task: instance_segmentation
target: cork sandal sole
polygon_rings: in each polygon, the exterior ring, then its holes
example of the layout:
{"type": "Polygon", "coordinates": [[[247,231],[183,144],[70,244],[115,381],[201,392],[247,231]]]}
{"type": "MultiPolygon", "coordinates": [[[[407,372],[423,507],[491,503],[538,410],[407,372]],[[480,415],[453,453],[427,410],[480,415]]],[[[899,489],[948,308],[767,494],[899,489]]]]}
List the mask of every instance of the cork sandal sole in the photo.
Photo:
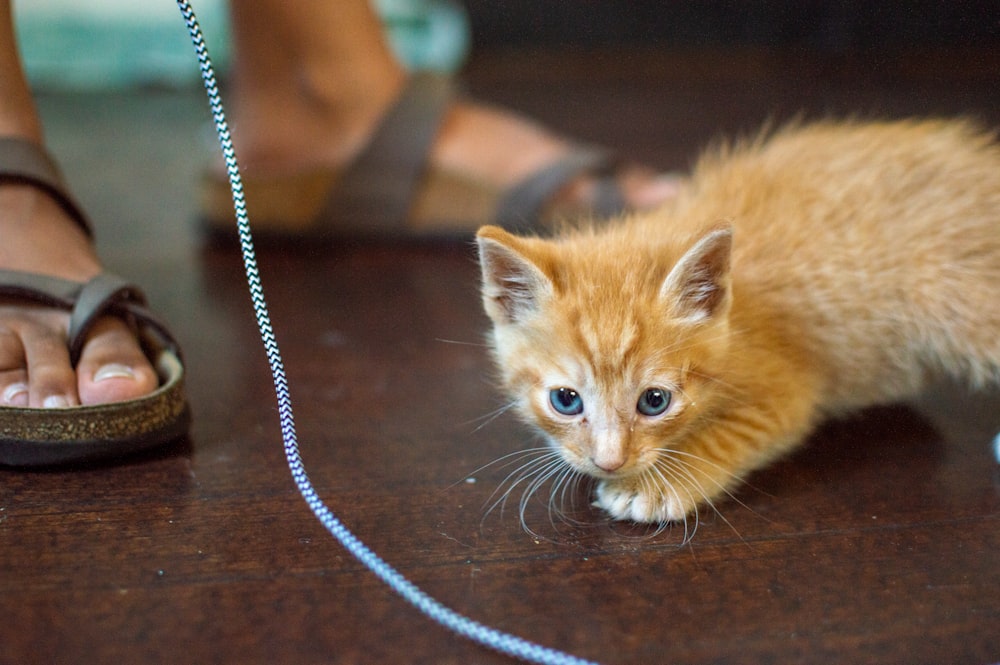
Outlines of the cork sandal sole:
{"type": "MultiPolygon", "coordinates": [[[[6,300],[29,303],[65,310],[70,316],[67,338],[71,363],[75,366],[91,326],[102,315],[118,316],[134,327],[145,352],[158,373],[161,383],[153,393],[131,401],[57,409],[47,409],[0,406],[0,464],[12,466],[39,466],[80,462],[125,455],[167,443],[184,435],[189,427],[189,411],[184,394],[184,371],[179,347],[168,329],[146,307],[146,299],[138,288],[115,276],[105,273],[83,283],[30,273],[0,270],[0,296],[6,300]]],[[[90,234],[90,227],[82,211],[68,191],[55,163],[39,145],[16,137],[0,137],[0,181],[29,184],[47,192],[83,230],[90,234]]]]}

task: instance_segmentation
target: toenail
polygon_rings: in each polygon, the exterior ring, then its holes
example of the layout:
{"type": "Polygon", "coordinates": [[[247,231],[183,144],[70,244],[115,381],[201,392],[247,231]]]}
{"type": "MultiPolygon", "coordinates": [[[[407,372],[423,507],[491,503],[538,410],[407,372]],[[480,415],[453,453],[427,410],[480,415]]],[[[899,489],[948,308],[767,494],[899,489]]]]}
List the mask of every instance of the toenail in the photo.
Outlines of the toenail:
{"type": "Polygon", "coordinates": [[[69,400],[65,397],[60,395],[47,396],[43,401],[43,408],[65,408],[70,406],[69,400]]]}
{"type": "Polygon", "coordinates": [[[116,363],[112,363],[103,366],[94,374],[93,381],[97,383],[108,379],[119,378],[135,379],[135,373],[133,369],[124,365],[116,363]]]}
{"type": "Polygon", "coordinates": [[[2,394],[2,398],[4,403],[9,405],[13,405],[18,397],[28,394],[28,386],[23,383],[14,383],[5,388],[2,394]]]}

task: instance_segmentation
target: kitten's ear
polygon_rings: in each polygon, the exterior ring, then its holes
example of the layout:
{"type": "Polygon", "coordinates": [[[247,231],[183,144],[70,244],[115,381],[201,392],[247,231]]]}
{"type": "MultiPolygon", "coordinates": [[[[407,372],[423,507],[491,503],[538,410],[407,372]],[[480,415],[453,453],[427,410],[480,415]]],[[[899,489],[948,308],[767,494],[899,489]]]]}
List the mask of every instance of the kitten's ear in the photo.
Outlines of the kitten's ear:
{"type": "Polygon", "coordinates": [[[730,271],[733,230],[729,224],[723,224],[712,228],[684,255],[671,271],[661,287],[660,296],[669,306],[671,315],[679,319],[694,323],[710,319],[727,311],[730,301],[730,271]]]}
{"type": "Polygon", "coordinates": [[[484,307],[490,318],[498,325],[513,323],[538,310],[541,304],[553,294],[553,282],[528,255],[528,242],[494,226],[484,226],[477,232],[477,239],[482,276],[482,291],[484,307]]]}

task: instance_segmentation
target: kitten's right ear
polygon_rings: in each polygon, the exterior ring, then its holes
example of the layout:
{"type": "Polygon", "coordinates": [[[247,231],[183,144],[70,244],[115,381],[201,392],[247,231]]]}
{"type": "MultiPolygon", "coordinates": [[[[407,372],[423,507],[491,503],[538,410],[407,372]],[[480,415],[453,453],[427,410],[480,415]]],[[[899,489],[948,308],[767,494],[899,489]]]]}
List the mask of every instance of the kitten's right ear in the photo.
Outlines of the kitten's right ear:
{"type": "Polygon", "coordinates": [[[707,232],[680,260],[671,271],[661,287],[660,295],[669,305],[672,317],[694,323],[709,320],[727,312],[731,301],[731,259],[733,228],[728,224],[719,224],[707,232]]]}
{"type": "Polygon", "coordinates": [[[513,235],[498,227],[485,225],[477,232],[477,239],[482,276],[482,292],[484,307],[489,317],[498,325],[514,323],[537,311],[541,304],[554,293],[553,282],[527,254],[528,241],[513,235]]]}

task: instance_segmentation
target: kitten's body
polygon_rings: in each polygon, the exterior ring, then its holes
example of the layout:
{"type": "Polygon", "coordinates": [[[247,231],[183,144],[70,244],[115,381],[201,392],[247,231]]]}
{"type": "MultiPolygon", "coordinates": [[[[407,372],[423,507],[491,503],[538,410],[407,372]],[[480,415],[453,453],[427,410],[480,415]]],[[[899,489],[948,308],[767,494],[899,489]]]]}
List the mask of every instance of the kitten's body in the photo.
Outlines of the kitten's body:
{"type": "Polygon", "coordinates": [[[800,443],[821,418],[874,403],[898,400],[918,392],[935,373],[950,373],[980,384],[1000,379],[1000,147],[962,123],[910,123],[824,124],[782,131],[771,139],[704,157],[678,199],[660,211],[630,218],[596,231],[570,231],[551,241],[517,238],[491,226],[479,231],[485,306],[494,321],[493,346],[506,389],[516,398],[522,416],[545,432],[571,467],[600,479],[596,501],[614,517],[642,521],[676,520],[735,485],[740,477],[800,443]],[[671,398],[665,412],[652,414],[645,397],[652,388],[671,398]]]}

